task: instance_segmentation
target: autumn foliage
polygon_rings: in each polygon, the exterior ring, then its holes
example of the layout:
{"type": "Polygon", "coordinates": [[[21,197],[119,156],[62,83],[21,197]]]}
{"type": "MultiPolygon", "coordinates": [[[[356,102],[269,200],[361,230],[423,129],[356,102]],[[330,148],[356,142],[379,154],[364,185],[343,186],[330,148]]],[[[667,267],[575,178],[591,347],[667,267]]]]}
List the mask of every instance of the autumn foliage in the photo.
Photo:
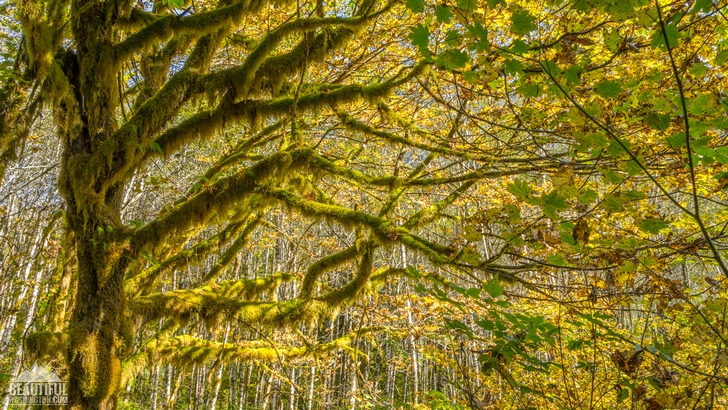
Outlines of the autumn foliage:
{"type": "Polygon", "coordinates": [[[236,408],[628,409],[719,408],[728,406],[727,253],[728,5],[725,1],[458,0],[449,2],[364,0],[357,2],[230,0],[46,0],[15,0],[2,5],[0,109],[0,200],[2,275],[0,282],[0,386],[37,360],[50,365],[68,383],[71,408],[236,408]]]}

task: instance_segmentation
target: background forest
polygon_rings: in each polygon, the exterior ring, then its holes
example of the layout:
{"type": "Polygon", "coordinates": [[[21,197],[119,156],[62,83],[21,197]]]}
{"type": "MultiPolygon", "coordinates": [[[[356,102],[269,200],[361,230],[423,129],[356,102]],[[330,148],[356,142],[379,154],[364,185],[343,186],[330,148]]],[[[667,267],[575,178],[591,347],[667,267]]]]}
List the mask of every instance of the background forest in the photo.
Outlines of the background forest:
{"type": "Polygon", "coordinates": [[[721,0],[658,1],[636,0],[391,0],[136,0],[5,0],[0,5],[0,378],[4,410],[10,408],[6,385],[35,361],[47,364],[69,383],[71,409],[728,409],[728,266],[728,132],[728,2],[721,0]]]}

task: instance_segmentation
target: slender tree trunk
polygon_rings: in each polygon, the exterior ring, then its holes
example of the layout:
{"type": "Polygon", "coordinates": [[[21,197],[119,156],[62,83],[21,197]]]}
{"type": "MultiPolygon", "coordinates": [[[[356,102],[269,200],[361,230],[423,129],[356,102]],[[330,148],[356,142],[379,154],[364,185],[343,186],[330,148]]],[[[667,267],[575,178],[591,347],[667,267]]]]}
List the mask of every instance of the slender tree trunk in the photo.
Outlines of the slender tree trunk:
{"type": "MultiPolygon", "coordinates": [[[[222,382],[222,376],[225,365],[223,361],[219,360],[218,362],[219,368],[214,381],[214,387],[212,395],[210,401],[209,410],[215,410],[217,403],[222,382]]],[[[223,345],[227,343],[229,333],[230,329],[230,324],[228,321],[225,331],[223,339],[223,345]]],[[[211,371],[211,378],[213,374],[211,371]]]]}
{"type": "MultiPolygon", "coordinates": [[[[412,331],[414,327],[411,302],[409,296],[406,301],[407,319],[407,324],[410,331],[409,334],[409,338],[411,349],[412,362],[413,394],[413,400],[414,404],[418,404],[419,394],[419,354],[415,337],[412,331]]],[[[401,245],[402,257],[402,268],[407,268],[407,253],[404,244],[401,245]]]]}
{"type": "MultiPolygon", "coordinates": [[[[31,300],[25,319],[23,326],[22,333],[25,336],[33,323],[38,304],[41,281],[43,269],[38,269],[35,277],[31,300]]],[[[22,344],[17,349],[11,374],[13,375],[17,375],[20,369],[22,362],[24,351],[22,344]]],[[[3,410],[7,410],[10,396],[8,394],[3,401],[3,410]]],[[[28,275],[31,266],[35,266],[33,262],[34,258],[30,258],[28,265],[28,275]]]]}
{"type": "Polygon", "coordinates": [[[294,384],[296,379],[296,368],[292,366],[291,371],[291,381],[289,389],[289,410],[295,410],[295,401],[296,397],[295,392],[295,388],[294,384]]]}
{"type": "Polygon", "coordinates": [[[266,384],[266,386],[265,390],[263,394],[263,398],[262,403],[260,409],[263,410],[267,410],[270,399],[272,387],[273,386],[274,376],[272,372],[266,384]]]}
{"type": "Polygon", "coordinates": [[[159,379],[159,366],[154,366],[152,372],[153,372],[152,397],[151,402],[152,400],[152,410],[157,410],[158,393],[159,379]]]}
{"type": "Polygon", "coordinates": [[[356,358],[353,358],[352,361],[351,379],[350,404],[350,410],[356,410],[356,401],[358,389],[358,385],[357,380],[358,379],[357,370],[358,364],[356,358]]]}
{"type": "Polygon", "coordinates": [[[308,401],[308,410],[312,410],[313,408],[314,396],[314,391],[316,375],[316,367],[315,365],[311,367],[311,372],[309,388],[308,401]]]}

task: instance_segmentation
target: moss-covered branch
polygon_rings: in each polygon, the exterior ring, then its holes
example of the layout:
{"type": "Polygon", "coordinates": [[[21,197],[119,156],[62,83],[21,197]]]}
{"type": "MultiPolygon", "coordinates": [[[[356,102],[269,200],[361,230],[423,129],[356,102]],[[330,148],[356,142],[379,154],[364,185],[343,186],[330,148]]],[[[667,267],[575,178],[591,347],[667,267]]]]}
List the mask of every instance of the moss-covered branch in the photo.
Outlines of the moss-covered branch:
{"type": "Polygon", "coordinates": [[[366,174],[360,171],[349,168],[339,165],[317,153],[311,149],[304,149],[294,153],[294,160],[301,158],[303,165],[307,165],[311,168],[325,171],[342,177],[361,184],[385,186],[393,186],[401,184],[402,180],[394,176],[379,177],[366,174]]]}
{"type": "Polygon", "coordinates": [[[450,263],[449,257],[432,248],[426,243],[413,236],[408,230],[402,227],[398,227],[389,220],[362,212],[336,205],[326,204],[307,200],[286,190],[267,186],[259,186],[257,192],[277,199],[307,215],[327,218],[348,226],[353,225],[363,225],[370,228],[375,237],[382,241],[388,242],[398,240],[410,248],[421,252],[430,258],[436,263],[450,263]]]}
{"type": "Polygon", "coordinates": [[[169,14],[165,16],[156,18],[139,31],[129,36],[121,42],[115,45],[114,51],[119,62],[128,59],[135,53],[148,47],[155,42],[162,42],[175,35],[181,34],[202,35],[215,31],[224,26],[235,25],[244,14],[258,9],[266,2],[257,0],[241,0],[227,6],[208,11],[181,17],[174,14],[169,14]]]}
{"type": "Polygon", "coordinates": [[[295,105],[299,112],[317,109],[327,106],[346,103],[361,99],[375,100],[384,97],[395,88],[403,84],[421,72],[426,65],[422,63],[405,70],[387,81],[367,86],[356,84],[344,86],[331,91],[299,96],[298,99],[291,97],[286,97],[268,100],[244,100],[228,106],[223,102],[214,111],[205,111],[188,118],[177,126],[171,128],[162,134],[156,141],[165,153],[170,153],[186,142],[209,135],[224,124],[246,121],[250,123],[256,123],[261,119],[287,115],[295,105]]]}
{"type": "MultiPolygon", "coordinates": [[[[156,293],[134,299],[129,304],[130,313],[144,322],[164,318],[170,318],[180,322],[186,322],[193,313],[198,313],[203,321],[209,326],[215,326],[225,319],[236,319],[251,325],[286,327],[301,322],[315,322],[335,314],[329,305],[317,299],[307,300],[295,299],[287,301],[257,301],[241,300],[241,297],[251,290],[261,291],[277,287],[284,276],[244,282],[231,296],[227,296],[215,285],[192,290],[181,290],[163,293],[156,293]]],[[[296,277],[287,274],[286,279],[291,280],[296,277]]]]}
{"type": "Polygon", "coordinates": [[[133,298],[149,290],[155,281],[165,272],[179,267],[187,263],[190,258],[197,257],[203,257],[218,249],[238,234],[239,231],[245,226],[244,221],[233,221],[222,230],[211,237],[207,239],[203,240],[188,248],[183,250],[179,250],[166,259],[134,275],[134,270],[130,269],[125,282],[125,293],[133,298]]]}
{"type": "Polygon", "coordinates": [[[291,162],[291,157],[288,153],[282,152],[273,155],[261,161],[244,171],[229,177],[222,179],[199,191],[195,196],[178,204],[160,215],[157,219],[143,227],[134,234],[131,241],[133,250],[137,253],[146,248],[155,248],[172,236],[179,234],[194,226],[198,226],[239,205],[240,201],[254,193],[254,188],[261,182],[285,169],[291,162]]]}
{"type": "Polygon", "coordinates": [[[244,229],[213,265],[208,272],[203,278],[201,284],[204,285],[208,285],[222,274],[225,268],[229,265],[248,242],[249,238],[258,226],[262,219],[262,215],[259,215],[247,224],[244,229]]]}
{"type": "Polygon", "coordinates": [[[374,251],[377,245],[372,241],[366,241],[360,247],[360,251],[361,259],[356,274],[352,280],[340,288],[333,290],[322,296],[322,299],[328,304],[337,308],[344,303],[356,300],[359,295],[367,286],[372,272],[374,251]]]}
{"type": "Polygon", "coordinates": [[[355,258],[360,252],[361,244],[357,242],[357,244],[335,253],[327,255],[310,265],[304,278],[301,290],[302,298],[307,299],[313,296],[315,285],[322,274],[327,271],[335,268],[355,258]]]}
{"type": "MultiPolygon", "coordinates": [[[[206,60],[203,55],[209,47],[204,47],[205,41],[200,40],[190,56],[184,69],[176,74],[152,97],[139,107],[137,113],[94,153],[85,164],[87,188],[98,185],[101,197],[106,189],[124,178],[154,151],[152,147],[156,144],[168,155],[190,139],[206,137],[227,123],[247,120],[253,123],[259,117],[256,112],[256,104],[243,104],[248,110],[230,105],[241,95],[248,95],[254,84],[266,83],[275,72],[282,82],[282,77],[297,71],[305,53],[310,62],[323,58],[328,52],[341,46],[354,33],[356,28],[378,15],[382,11],[363,16],[348,18],[324,18],[298,19],[283,25],[269,34],[251,54],[242,65],[218,72],[204,75],[187,67],[196,64],[194,60],[206,60]],[[201,113],[166,132],[157,139],[158,134],[178,113],[181,106],[191,98],[202,93],[212,93],[226,90],[227,96],[215,110],[201,113]],[[292,32],[314,30],[318,27],[345,26],[337,31],[322,33],[314,37],[311,45],[306,39],[301,45],[277,60],[267,57],[285,35],[292,32]],[[257,76],[259,69],[265,73],[257,76]],[[95,182],[101,177],[101,185],[95,182]]],[[[286,112],[279,111],[263,115],[281,114],[286,112]]]]}
{"type": "Polygon", "coordinates": [[[142,369],[154,363],[167,362],[180,366],[195,364],[203,364],[213,360],[232,361],[238,360],[245,361],[261,361],[276,362],[280,360],[289,361],[322,355],[349,346],[358,338],[362,338],[374,333],[380,333],[388,331],[387,327],[378,326],[362,328],[328,342],[319,344],[295,347],[280,347],[261,341],[246,341],[235,343],[224,343],[206,340],[185,335],[153,342],[148,344],[144,352],[136,356],[134,361],[128,361],[124,363],[124,372],[125,380],[129,379],[142,369]]]}
{"type": "MultiPolygon", "coordinates": [[[[296,64],[283,70],[274,70],[270,62],[265,66],[264,75],[271,77],[274,75],[280,78],[277,82],[281,82],[285,76],[300,66],[307,58],[311,61],[317,61],[325,56],[329,50],[337,48],[342,45],[344,40],[349,38],[355,33],[357,29],[370,20],[375,15],[366,15],[347,18],[336,17],[318,18],[301,18],[285,23],[266,35],[240,66],[211,75],[206,76],[202,82],[204,89],[209,90],[227,89],[234,92],[233,99],[242,98],[248,98],[249,92],[253,87],[253,83],[259,70],[281,41],[289,35],[298,32],[307,32],[323,28],[339,26],[346,28],[335,32],[342,38],[338,41],[318,44],[314,41],[309,44],[305,38],[299,46],[288,54],[293,55],[298,54],[296,64]]],[[[320,33],[319,38],[331,37],[331,33],[320,33]]]]}

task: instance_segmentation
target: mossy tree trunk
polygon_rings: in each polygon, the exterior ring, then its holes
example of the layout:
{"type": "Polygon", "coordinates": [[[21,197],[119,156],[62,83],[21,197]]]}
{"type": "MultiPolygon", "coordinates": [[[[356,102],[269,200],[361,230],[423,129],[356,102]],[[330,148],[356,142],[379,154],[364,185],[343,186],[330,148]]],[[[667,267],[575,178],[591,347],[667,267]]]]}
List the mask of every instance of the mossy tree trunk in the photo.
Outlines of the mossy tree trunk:
{"type": "Polygon", "coordinates": [[[116,111],[118,107],[118,97],[115,85],[117,66],[113,52],[113,36],[118,4],[114,2],[78,1],[71,4],[72,28],[76,50],[65,70],[73,88],[80,120],[75,127],[66,130],[61,181],[61,190],[67,205],[68,226],[76,239],[78,286],[69,327],[70,343],[67,354],[70,375],[69,401],[72,408],[96,409],[114,409],[120,387],[121,364],[126,350],[130,348],[132,341],[129,322],[125,312],[126,300],[123,289],[126,258],[120,258],[123,227],[120,221],[120,185],[112,186],[104,192],[97,189],[105,175],[89,177],[84,168],[85,159],[116,131],[116,111]]]}

